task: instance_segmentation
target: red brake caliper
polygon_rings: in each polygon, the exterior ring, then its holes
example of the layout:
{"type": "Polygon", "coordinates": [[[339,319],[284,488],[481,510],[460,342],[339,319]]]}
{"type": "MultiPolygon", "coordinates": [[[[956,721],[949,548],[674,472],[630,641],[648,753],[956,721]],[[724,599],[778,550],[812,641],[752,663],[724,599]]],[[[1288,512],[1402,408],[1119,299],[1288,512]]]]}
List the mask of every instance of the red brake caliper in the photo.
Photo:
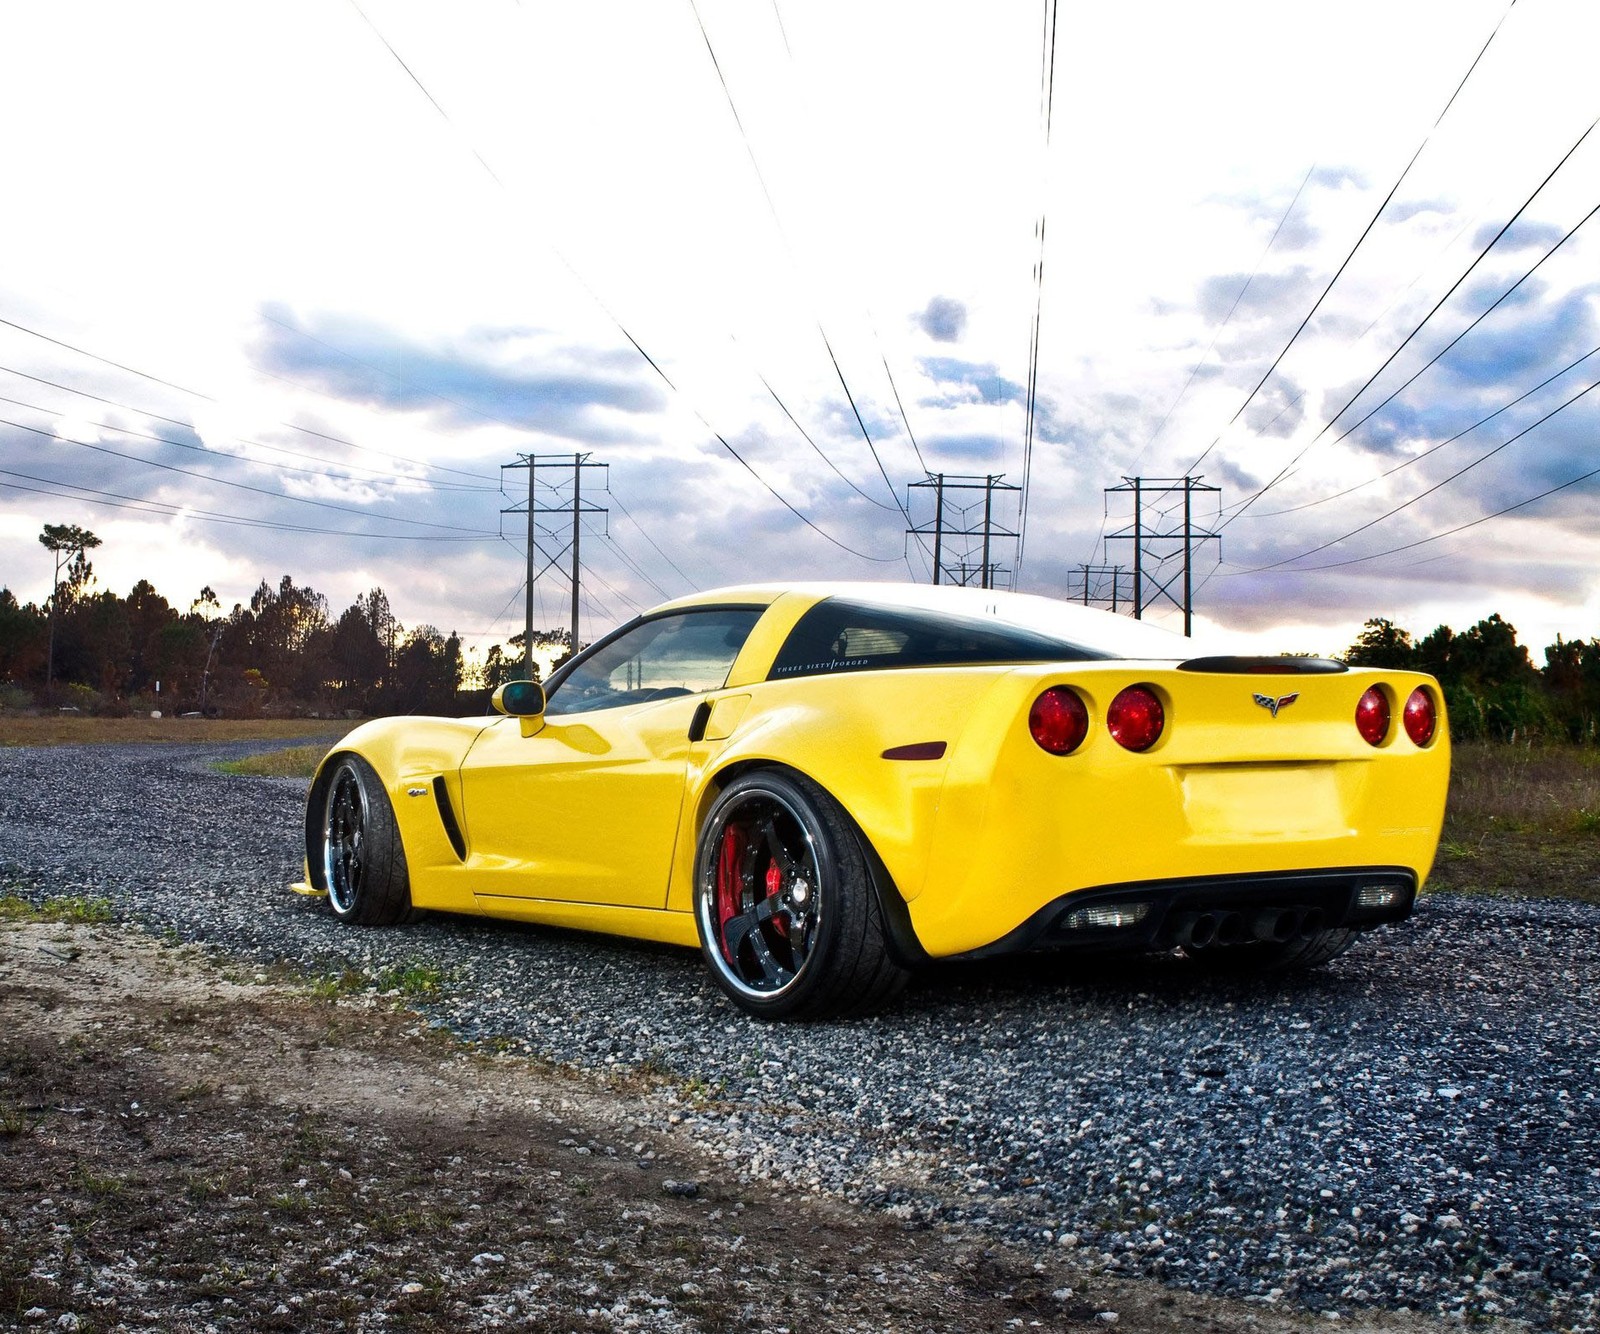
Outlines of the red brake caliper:
{"type": "Polygon", "coordinates": [[[726,925],[740,913],[742,893],[740,870],[745,846],[744,835],[737,825],[730,824],[725,829],[720,842],[716,875],[716,915],[722,952],[729,964],[736,964],[726,937],[726,925]]]}
{"type": "MultiPolygon", "coordinates": [[[[779,866],[775,861],[770,863],[765,878],[766,889],[768,898],[776,898],[782,889],[783,875],[779,866]]],[[[779,934],[787,937],[789,924],[786,917],[774,916],[771,923],[779,934]]]]}

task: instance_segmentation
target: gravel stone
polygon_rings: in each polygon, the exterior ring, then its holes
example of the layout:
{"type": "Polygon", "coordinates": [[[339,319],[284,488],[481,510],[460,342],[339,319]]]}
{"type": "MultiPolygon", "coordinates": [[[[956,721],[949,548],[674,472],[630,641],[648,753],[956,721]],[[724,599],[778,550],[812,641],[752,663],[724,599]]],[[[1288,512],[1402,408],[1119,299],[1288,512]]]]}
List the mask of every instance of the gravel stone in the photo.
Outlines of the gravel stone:
{"type": "Polygon", "coordinates": [[[226,953],[250,972],[277,966],[392,985],[398,969],[427,964],[447,979],[436,998],[407,1001],[463,1037],[611,1077],[633,1070],[657,1082],[655,1129],[689,1137],[723,1161],[731,1179],[770,1179],[884,1210],[910,1227],[966,1227],[1036,1246],[1051,1234],[1091,1266],[1193,1290],[1335,1314],[1373,1307],[1525,1320],[1537,1329],[1600,1331],[1600,907],[1553,900],[1426,896],[1411,923],[1374,933],[1320,972],[1272,979],[1206,978],[1171,958],[1111,966],[1045,958],[932,969],[886,1015],[813,1025],[762,1025],[731,1010],[691,951],[434,914],[408,927],[368,931],[339,925],[321,903],[285,891],[300,874],[303,783],[219,775],[210,766],[263,745],[0,749],[0,891],[31,899],[108,898],[117,917],[226,953]]]}

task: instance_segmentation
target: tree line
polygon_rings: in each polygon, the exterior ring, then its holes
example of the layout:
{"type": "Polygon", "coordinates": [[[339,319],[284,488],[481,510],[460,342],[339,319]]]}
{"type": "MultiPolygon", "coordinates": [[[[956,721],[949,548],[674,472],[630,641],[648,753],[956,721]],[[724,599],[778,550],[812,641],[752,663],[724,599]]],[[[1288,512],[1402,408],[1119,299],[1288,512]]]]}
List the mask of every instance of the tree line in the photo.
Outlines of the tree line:
{"type": "MultiPolygon", "coordinates": [[[[316,713],[363,715],[476,712],[496,685],[523,675],[523,635],[490,646],[481,662],[465,657],[459,637],[426,624],[407,628],[399,623],[382,588],[373,588],[335,616],[325,596],[285,575],[275,587],[263,580],[248,601],[224,613],[212,589],[205,587],[184,611],[142,579],[124,597],[97,587],[88,552],[101,544],[92,532],[69,526],[47,525],[39,538],[56,562],[53,593],[44,605],[20,604],[10,589],[0,586],[0,708],[75,707],[87,712],[199,712],[246,716],[316,713]]],[[[1455,739],[1564,739],[1594,745],[1600,738],[1600,640],[1557,642],[1545,648],[1543,668],[1535,666],[1513,627],[1496,614],[1459,633],[1443,625],[1419,640],[1386,618],[1370,619],[1343,658],[1352,665],[1425,671],[1441,681],[1455,739]]],[[[535,632],[535,652],[558,662],[570,654],[567,630],[535,632]]]]}
{"type": "MultiPolygon", "coordinates": [[[[20,603],[9,588],[0,587],[0,708],[65,707],[107,714],[151,711],[263,716],[315,713],[363,715],[473,712],[493,687],[523,674],[522,635],[490,647],[481,663],[464,656],[459,636],[426,624],[407,628],[399,623],[382,588],[373,588],[335,616],[326,597],[284,575],[275,587],[263,580],[248,601],[225,612],[208,586],[184,609],[172,604],[147,580],[139,580],[125,597],[97,587],[89,552],[100,543],[88,530],[48,524],[40,539],[57,561],[53,592],[43,605],[20,603]]],[[[554,654],[566,651],[566,631],[535,633],[535,647],[554,654]]]]}
{"type": "Polygon", "coordinates": [[[1419,640],[1387,619],[1370,619],[1344,657],[1349,664],[1426,672],[1439,679],[1445,697],[1452,737],[1458,740],[1563,740],[1593,745],[1600,730],[1600,640],[1558,640],[1544,649],[1544,666],[1536,668],[1512,625],[1495,613],[1460,634],[1442,625],[1419,640]]]}

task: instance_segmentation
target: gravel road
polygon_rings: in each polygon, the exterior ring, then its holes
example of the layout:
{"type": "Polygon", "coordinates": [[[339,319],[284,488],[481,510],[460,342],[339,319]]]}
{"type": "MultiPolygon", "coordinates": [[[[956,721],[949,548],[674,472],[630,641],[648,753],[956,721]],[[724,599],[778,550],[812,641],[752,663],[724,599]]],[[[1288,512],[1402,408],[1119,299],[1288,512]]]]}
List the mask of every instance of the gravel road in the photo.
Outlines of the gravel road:
{"type": "Polygon", "coordinates": [[[261,745],[0,749],[0,891],[32,897],[105,896],[118,916],[247,959],[328,973],[426,962],[452,979],[430,1016],[460,1033],[593,1070],[636,1068],[660,1076],[659,1116],[718,1155],[729,1174],[835,1193],[910,1220],[957,1220],[1028,1244],[1069,1248],[1090,1267],[1252,1301],[1336,1313],[1376,1307],[1527,1320],[1540,1329],[1600,1331],[1600,908],[1553,901],[1428,897],[1410,924],[1368,937],[1324,971],[1275,981],[1202,978],[1173,959],[1095,969],[1032,961],[943,969],[919,981],[890,1013],[871,1020],[812,1026],[763,1026],[730,1010],[692,953],[467,919],[431,917],[409,927],[371,932],[338,926],[320,903],[284,891],[298,874],[301,783],[220,776],[209,765],[261,745]]]}

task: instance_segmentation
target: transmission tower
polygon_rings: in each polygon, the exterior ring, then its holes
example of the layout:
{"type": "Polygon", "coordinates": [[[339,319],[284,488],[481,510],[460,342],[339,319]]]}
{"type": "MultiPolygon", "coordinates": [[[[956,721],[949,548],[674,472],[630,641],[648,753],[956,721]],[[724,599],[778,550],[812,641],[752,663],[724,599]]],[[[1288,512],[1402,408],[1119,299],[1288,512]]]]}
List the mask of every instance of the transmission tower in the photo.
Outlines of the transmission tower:
{"type": "Polygon", "coordinates": [[[1132,572],[1124,565],[1094,564],[1081,564],[1070,573],[1068,584],[1068,600],[1081,600],[1083,606],[1103,607],[1115,613],[1133,605],[1132,572]]]}
{"type": "Polygon", "coordinates": [[[1202,484],[1199,477],[1187,476],[1179,478],[1123,478],[1123,485],[1106,488],[1106,494],[1131,494],[1133,498],[1132,524],[1106,536],[1106,542],[1125,540],[1132,542],[1132,598],[1134,618],[1141,620],[1145,609],[1164,599],[1184,613],[1184,636],[1192,635],[1193,593],[1193,556],[1196,545],[1216,540],[1220,556],[1220,533],[1195,528],[1192,503],[1196,494],[1220,494],[1220,487],[1202,484]],[[1167,497],[1182,494],[1181,503],[1159,507],[1167,497]],[[1181,518],[1173,517],[1181,508],[1181,518]]]}
{"type": "Polygon", "coordinates": [[[1017,530],[999,525],[995,514],[997,493],[1008,510],[1014,506],[1021,487],[1004,482],[1003,475],[959,475],[930,472],[924,480],[910,484],[910,490],[932,491],[934,515],[929,522],[907,529],[909,536],[932,539],[933,584],[947,583],[989,589],[1009,586],[1011,569],[995,560],[997,542],[1016,542],[1017,530]],[[965,498],[971,493],[982,491],[982,500],[965,498]]]}
{"type": "Polygon", "coordinates": [[[526,514],[527,526],[527,580],[525,594],[524,669],[529,679],[533,677],[533,613],[535,581],[570,553],[571,616],[570,621],[570,652],[576,653],[580,647],[579,624],[581,519],[584,514],[609,514],[607,509],[583,498],[583,477],[586,469],[606,470],[609,465],[591,462],[589,453],[566,455],[518,455],[518,462],[502,465],[502,470],[527,469],[527,499],[502,510],[502,514],[526,514]],[[571,516],[570,532],[541,521],[540,516],[571,516]],[[536,573],[535,560],[544,560],[536,573]],[[566,546],[556,545],[566,538],[566,546]]]}

